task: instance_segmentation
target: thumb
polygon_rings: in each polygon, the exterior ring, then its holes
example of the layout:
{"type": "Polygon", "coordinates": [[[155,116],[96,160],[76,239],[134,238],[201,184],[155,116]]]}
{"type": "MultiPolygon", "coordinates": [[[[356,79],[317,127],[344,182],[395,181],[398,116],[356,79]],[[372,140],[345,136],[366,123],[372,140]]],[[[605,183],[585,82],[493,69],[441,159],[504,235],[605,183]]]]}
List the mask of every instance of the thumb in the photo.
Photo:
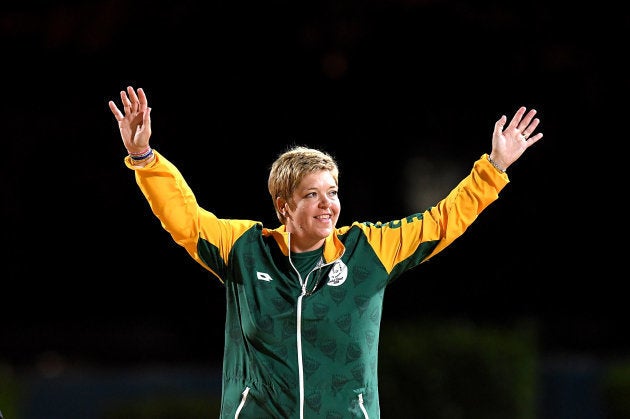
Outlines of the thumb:
{"type": "Polygon", "coordinates": [[[506,116],[504,115],[502,115],[500,119],[496,121],[494,129],[494,133],[497,134],[501,134],[504,126],[507,120],[506,116]]]}

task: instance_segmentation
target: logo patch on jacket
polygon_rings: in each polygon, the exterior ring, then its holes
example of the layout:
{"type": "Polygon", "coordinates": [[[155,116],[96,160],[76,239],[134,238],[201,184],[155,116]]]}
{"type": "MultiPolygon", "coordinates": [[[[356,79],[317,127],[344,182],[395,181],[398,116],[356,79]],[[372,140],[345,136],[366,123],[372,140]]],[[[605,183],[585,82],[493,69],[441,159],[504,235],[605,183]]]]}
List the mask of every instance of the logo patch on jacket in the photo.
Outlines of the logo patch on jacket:
{"type": "Polygon", "coordinates": [[[333,286],[340,286],[346,281],[348,273],[347,265],[343,261],[339,260],[335,262],[328,275],[329,279],[326,285],[333,286]]]}
{"type": "Polygon", "coordinates": [[[272,277],[267,273],[263,272],[257,272],[257,279],[268,282],[272,281],[272,277]]]}

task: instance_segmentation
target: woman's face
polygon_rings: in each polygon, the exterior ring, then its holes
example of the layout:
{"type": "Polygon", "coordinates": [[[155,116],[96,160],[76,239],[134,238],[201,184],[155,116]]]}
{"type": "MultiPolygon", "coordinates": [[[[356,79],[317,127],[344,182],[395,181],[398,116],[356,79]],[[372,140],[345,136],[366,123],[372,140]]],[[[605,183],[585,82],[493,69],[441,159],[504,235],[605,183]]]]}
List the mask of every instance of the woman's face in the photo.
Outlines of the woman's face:
{"type": "Polygon", "coordinates": [[[326,170],[322,170],[308,174],[304,177],[293,193],[290,202],[284,203],[283,209],[286,216],[286,230],[291,233],[291,251],[302,252],[316,249],[322,246],[325,239],[331,234],[338,220],[340,211],[340,203],[338,195],[338,186],[330,172],[326,170]]]}

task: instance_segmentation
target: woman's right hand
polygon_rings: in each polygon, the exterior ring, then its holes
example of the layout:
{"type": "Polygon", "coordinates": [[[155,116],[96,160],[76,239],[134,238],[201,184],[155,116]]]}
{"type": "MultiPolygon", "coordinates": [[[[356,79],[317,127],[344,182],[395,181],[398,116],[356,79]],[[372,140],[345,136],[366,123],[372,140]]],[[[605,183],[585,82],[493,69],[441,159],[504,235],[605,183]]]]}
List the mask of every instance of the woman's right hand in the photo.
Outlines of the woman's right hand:
{"type": "Polygon", "coordinates": [[[142,88],[137,88],[137,94],[133,87],[128,86],[126,91],[120,91],[121,100],[124,111],[124,115],[119,109],[113,101],[109,101],[109,106],[114,116],[118,123],[122,139],[125,147],[130,154],[137,154],[145,152],[149,147],[149,141],[151,134],[151,125],[150,114],[151,108],[148,107],[147,97],[142,88]]]}

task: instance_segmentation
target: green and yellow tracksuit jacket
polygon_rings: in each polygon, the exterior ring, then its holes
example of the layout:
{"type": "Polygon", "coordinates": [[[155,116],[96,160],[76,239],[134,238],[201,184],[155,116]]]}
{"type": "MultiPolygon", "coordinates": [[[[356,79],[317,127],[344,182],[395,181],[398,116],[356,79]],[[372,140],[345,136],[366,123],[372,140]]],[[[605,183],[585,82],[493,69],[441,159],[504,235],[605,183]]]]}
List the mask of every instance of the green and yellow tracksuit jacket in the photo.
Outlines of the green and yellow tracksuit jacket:
{"type": "Polygon", "coordinates": [[[379,334],[385,288],[392,280],[440,252],[462,234],[508,183],[507,175],[499,172],[488,162],[486,153],[475,162],[471,171],[445,198],[427,210],[385,223],[357,222],[338,228],[326,239],[321,260],[313,269],[302,274],[294,266],[290,252],[290,236],[283,226],[273,229],[265,228],[259,221],[222,219],[199,206],[193,193],[176,167],[155,150],[155,160],[144,168],[133,168],[126,157],[126,166],[134,170],[137,183],[163,227],[195,260],[223,283],[226,295],[226,308],[221,418],[261,419],[324,418],[380,418],[377,373],[379,334]]]}

